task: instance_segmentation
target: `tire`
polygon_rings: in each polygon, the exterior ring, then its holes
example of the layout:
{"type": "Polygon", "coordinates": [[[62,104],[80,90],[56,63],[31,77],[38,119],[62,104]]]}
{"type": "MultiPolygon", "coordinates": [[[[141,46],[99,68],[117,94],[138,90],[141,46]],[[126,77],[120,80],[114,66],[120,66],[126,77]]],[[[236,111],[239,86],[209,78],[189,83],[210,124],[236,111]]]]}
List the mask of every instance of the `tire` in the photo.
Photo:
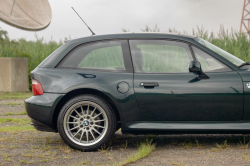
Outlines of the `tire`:
{"type": "Polygon", "coordinates": [[[114,134],[116,130],[116,117],[111,107],[101,98],[97,96],[93,95],[81,95],[71,99],[64,105],[59,114],[57,122],[58,131],[61,137],[65,143],[69,146],[74,149],[88,151],[92,151],[101,148],[104,144],[108,143],[111,138],[114,134]]]}

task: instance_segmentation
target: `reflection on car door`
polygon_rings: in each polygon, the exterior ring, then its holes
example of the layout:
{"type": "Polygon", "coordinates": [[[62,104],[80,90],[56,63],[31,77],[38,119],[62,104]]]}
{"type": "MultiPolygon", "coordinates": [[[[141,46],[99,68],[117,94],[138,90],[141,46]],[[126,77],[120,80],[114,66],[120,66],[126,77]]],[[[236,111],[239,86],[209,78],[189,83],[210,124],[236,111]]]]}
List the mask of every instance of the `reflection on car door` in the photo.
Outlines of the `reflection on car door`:
{"type": "Polygon", "coordinates": [[[242,80],[238,73],[232,70],[201,50],[194,48],[194,55],[199,56],[198,60],[202,59],[201,63],[201,67],[204,67],[204,72],[210,79],[198,79],[196,75],[188,71],[187,65],[193,58],[188,44],[176,41],[158,40],[130,40],[130,45],[134,68],[134,89],[139,107],[144,119],[147,121],[234,121],[242,119],[243,107],[243,95],[242,80]]]}

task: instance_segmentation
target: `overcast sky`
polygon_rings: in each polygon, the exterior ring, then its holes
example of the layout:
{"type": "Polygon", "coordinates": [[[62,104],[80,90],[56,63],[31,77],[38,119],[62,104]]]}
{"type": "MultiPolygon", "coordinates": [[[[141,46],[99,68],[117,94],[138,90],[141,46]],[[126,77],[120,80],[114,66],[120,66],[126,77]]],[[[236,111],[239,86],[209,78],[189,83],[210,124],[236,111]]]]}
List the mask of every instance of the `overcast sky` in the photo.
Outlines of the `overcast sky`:
{"type": "MultiPolygon", "coordinates": [[[[52,21],[48,28],[44,30],[36,32],[39,37],[43,37],[48,41],[52,38],[59,41],[65,37],[77,38],[92,35],[87,28],[81,21],[71,8],[72,5],[83,18],[96,34],[121,33],[123,28],[128,29],[131,31],[138,32],[147,25],[151,27],[157,24],[161,31],[165,31],[171,28],[175,28],[180,31],[185,30],[189,32],[198,25],[199,26],[203,25],[207,30],[217,32],[222,24],[227,29],[235,28],[234,29],[239,30],[244,0],[87,0],[49,0],[52,10],[52,21]]],[[[23,38],[30,40],[35,40],[34,32],[25,31],[10,26],[0,21],[0,27],[3,29],[8,31],[10,38],[14,39],[23,38]]]]}

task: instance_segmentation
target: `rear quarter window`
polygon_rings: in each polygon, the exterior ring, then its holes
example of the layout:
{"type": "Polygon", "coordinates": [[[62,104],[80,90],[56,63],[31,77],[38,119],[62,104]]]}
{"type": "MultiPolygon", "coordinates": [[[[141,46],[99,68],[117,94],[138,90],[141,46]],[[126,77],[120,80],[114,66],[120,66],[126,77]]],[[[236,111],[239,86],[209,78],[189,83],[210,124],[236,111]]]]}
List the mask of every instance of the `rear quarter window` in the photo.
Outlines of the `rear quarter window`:
{"type": "Polygon", "coordinates": [[[59,67],[70,68],[78,68],[95,69],[116,70],[125,70],[122,47],[121,41],[104,41],[102,42],[98,42],[79,46],[70,52],[67,56],[62,62],[59,66],[59,67]]]}

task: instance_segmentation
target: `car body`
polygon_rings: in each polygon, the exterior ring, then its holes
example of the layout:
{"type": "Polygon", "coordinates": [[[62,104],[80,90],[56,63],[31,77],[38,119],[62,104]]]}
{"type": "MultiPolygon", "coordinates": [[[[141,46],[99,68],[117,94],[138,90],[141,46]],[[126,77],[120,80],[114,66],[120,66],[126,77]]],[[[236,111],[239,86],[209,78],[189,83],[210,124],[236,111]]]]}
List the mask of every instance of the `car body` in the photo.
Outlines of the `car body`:
{"type": "MultiPolygon", "coordinates": [[[[42,89],[42,94],[33,96],[25,101],[26,111],[36,129],[43,131],[50,131],[59,132],[65,142],[73,148],[90,150],[98,148],[106,142],[117,129],[121,128],[122,133],[141,134],[208,133],[250,133],[250,83],[250,65],[246,64],[239,67],[244,61],[232,56],[201,39],[193,36],[177,34],[155,33],[124,33],[122,34],[98,35],[71,40],[67,42],[49,56],[35,69],[31,73],[32,78],[42,89]],[[103,132],[111,133],[107,140],[98,143],[98,145],[85,143],[74,144],[74,135],[82,135],[83,131],[93,134],[94,130],[83,127],[91,123],[86,117],[80,120],[80,116],[86,115],[86,110],[92,112],[95,108],[99,109],[104,122],[107,117],[106,125],[102,121],[103,132]],[[84,128],[77,130],[73,134],[62,129],[67,122],[84,128]],[[72,119],[64,120],[66,115],[77,116],[72,119]],[[76,107],[72,108],[75,103],[81,103],[76,107]],[[73,113],[75,109],[79,109],[77,113],[73,113]],[[69,108],[73,114],[68,114],[69,108]],[[110,118],[116,119],[111,123],[110,118]],[[109,132],[110,127],[115,128],[109,132]],[[83,113],[78,116],[82,109],[83,113]],[[85,100],[91,102],[86,104],[85,100]]],[[[74,131],[73,126],[67,128],[74,131]]],[[[78,138],[80,143],[82,138],[78,138]]]]}

